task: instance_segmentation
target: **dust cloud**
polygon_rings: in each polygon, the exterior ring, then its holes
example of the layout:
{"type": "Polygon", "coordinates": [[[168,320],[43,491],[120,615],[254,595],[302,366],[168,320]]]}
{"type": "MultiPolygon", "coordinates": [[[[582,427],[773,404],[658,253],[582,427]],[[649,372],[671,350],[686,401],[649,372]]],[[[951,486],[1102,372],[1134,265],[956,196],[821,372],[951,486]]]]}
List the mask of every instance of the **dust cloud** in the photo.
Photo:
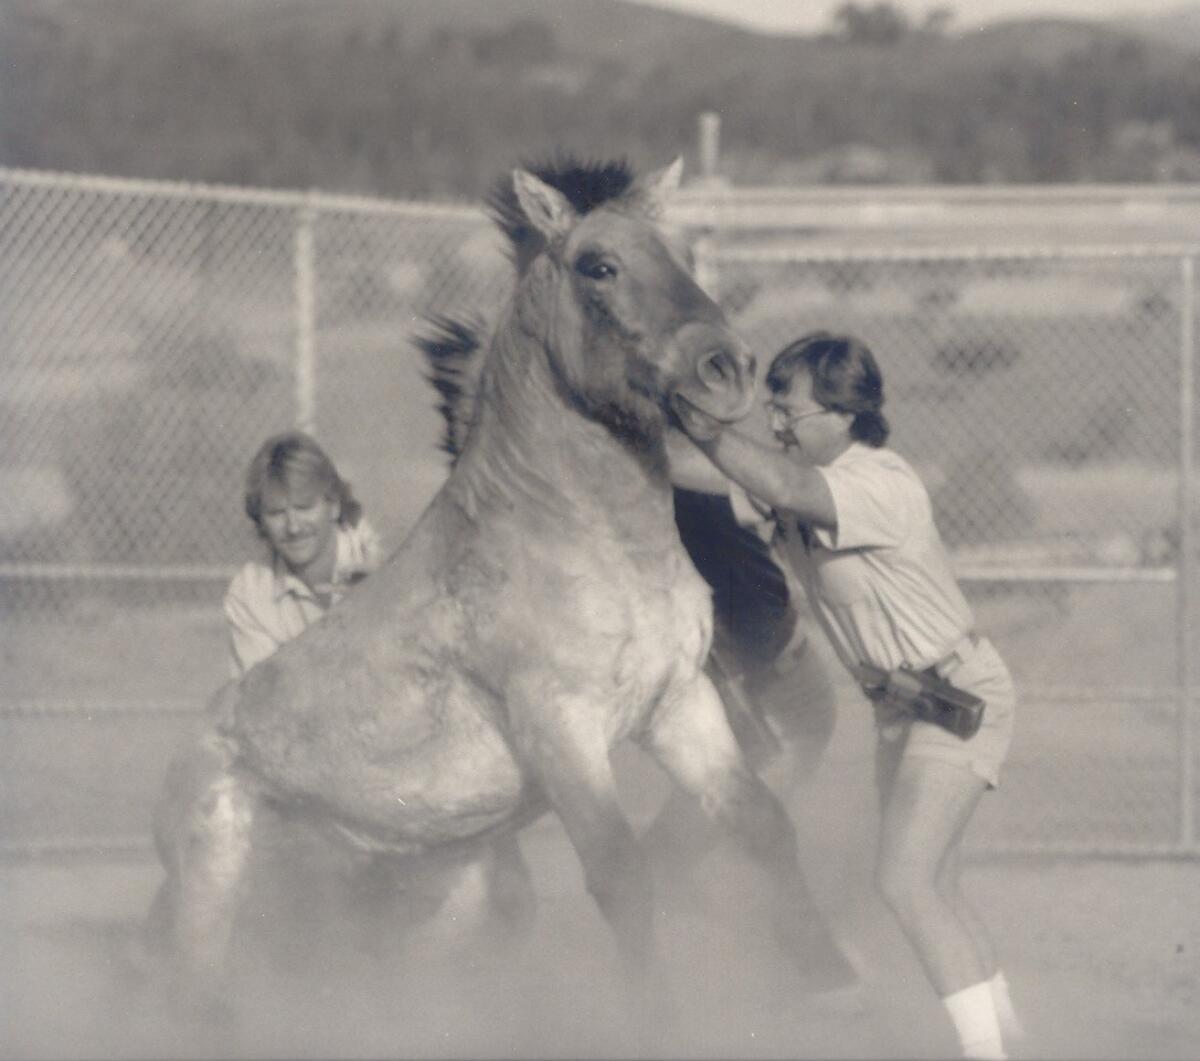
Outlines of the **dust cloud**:
{"type": "MultiPolygon", "coordinates": [[[[618,971],[611,935],[584,887],[577,857],[556,820],[549,817],[521,834],[539,904],[533,929],[514,940],[490,917],[471,867],[420,860],[362,879],[312,842],[294,845],[250,885],[229,975],[229,1009],[192,1022],[171,1016],[164,977],[139,954],[137,921],[93,919],[25,926],[6,947],[4,1056],[150,1058],[219,1057],[355,1058],[574,1057],[882,1057],[892,1055],[875,1019],[860,1009],[822,1009],[803,995],[794,968],[773,940],[766,909],[767,884],[733,845],[714,835],[700,838],[706,853],[679,864],[657,857],[657,927],[670,991],[667,999],[632,998],[618,971]]],[[[806,839],[814,886],[834,908],[852,906],[844,850],[831,862],[828,851],[845,842],[856,802],[844,794],[828,802],[844,820],[819,822],[820,844],[806,839]]],[[[632,753],[618,763],[631,819],[642,829],[661,806],[667,790],[655,767],[632,753]]],[[[76,885],[86,889],[86,866],[76,885]]]]}
{"type": "MultiPolygon", "coordinates": [[[[468,869],[425,861],[366,881],[354,879],[317,847],[295,852],[251,887],[229,977],[230,1012],[195,1025],[171,1017],[163,976],[134,960],[138,924],[162,873],[153,863],[116,874],[86,862],[39,876],[12,866],[0,871],[0,1057],[9,1058],[696,1058],[932,1058],[957,1056],[948,1021],[905,942],[870,890],[876,823],[867,735],[843,720],[814,777],[770,777],[794,814],[811,891],[863,974],[860,990],[818,1000],[800,990],[800,975],[770,935],[766,883],[730,843],[709,836],[704,856],[679,863],[656,856],[657,929],[673,1001],[631,997],[617,970],[611,935],[583,885],[578,859],[555,818],[543,819],[520,836],[540,904],[530,934],[513,940],[493,922],[468,869]]],[[[1152,911],[1194,909],[1176,898],[1194,893],[1194,866],[1083,866],[988,865],[968,869],[968,886],[995,927],[1020,1009],[1037,1036],[1014,1056],[1160,1059],[1194,1057],[1194,1022],[1167,1005],[1198,982],[1184,967],[1193,950],[1175,943],[1179,924],[1155,921],[1152,911]],[[1145,993],[1106,978],[1099,959],[1110,952],[1112,968],[1133,970],[1145,993]],[[1150,944],[1169,949],[1176,986],[1150,974],[1166,960],[1150,944]],[[1135,919],[1127,896],[1151,892],[1161,898],[1135,919]]],[[[631,820],[643,831],[661,807],[667,788],[653,765],[632,754],[616,761],[631,820]]]]}

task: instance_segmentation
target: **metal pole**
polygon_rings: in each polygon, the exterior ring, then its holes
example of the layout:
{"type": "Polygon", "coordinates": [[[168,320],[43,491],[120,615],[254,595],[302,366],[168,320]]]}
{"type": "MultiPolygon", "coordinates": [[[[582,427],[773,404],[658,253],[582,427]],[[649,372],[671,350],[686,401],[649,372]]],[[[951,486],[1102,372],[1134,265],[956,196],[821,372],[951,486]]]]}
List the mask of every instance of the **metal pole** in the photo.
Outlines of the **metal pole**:
{"type": "Polygon", "coordinates": [[[694,274],[696,283],[715,301],[719,301],[720,293],[720,279],[715,242],[712,236],[706,232],[697,238],[693,246],[694,274]]]}
{"type": "Polygon", "coordinates": [[[698,137],[699,175],[702,180],[716,178],[719,158],[720,116],[716,112],[706,111],[699,115],[698,124],[698,137]]]}
{"type": "Polygon", "coordinates": [[[720,279],[716,235],[723,217],[722,206],[724,188],[715,173],[717,164],[720,118],[715,112],[705,112],[699,117],[701,171],[700,182],[705,191],[705,200],[699,233],[693,244],[693,265],[696,282],[715,302],[720,300],[720,279]]]}
{"type": "Polygon", "coordinates": [[[1195,572],[1193,531],[1194,361],[1196,307],[1195,302],[1195,256],[1187,255],[1181,259],[1180,432],[1180,468],[1178,504],[1180,525],[1179,546],[1180,550],[1178,600],[1178,669],[1181,705],[1179,714],[1180,796],[1180,847],[1191,850],[1195,843],[1195,750],[1193,746],[1193,698],[1191,668],[1191,653],[1193,649],[1193,587],[1195,572]]]}
{"type": "Polygon", "coordinates": [[[294,268],[296,323],[296,423],[301,430],[311,432],[315,430],[316,399],[315,332],[315,300],[314,227],[315,213],[309,196],[299,208],[297,214],[294,254],[294,268]]]}

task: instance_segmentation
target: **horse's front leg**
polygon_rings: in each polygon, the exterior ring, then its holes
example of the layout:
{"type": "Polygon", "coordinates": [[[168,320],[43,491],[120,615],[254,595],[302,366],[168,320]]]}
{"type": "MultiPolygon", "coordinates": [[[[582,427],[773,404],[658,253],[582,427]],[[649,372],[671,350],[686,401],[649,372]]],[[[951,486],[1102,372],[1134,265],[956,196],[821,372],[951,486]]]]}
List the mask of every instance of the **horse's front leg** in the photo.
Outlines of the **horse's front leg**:
{"type": "Polygon", "coordinates": [[[778,939],[799,970],[804,988],[819,990],[851,984],[858,978],[817,911],[800,866],[795,828],[784,807],[767,786],[746,764],[712,681],[701,672],[693,684],[675,689],[663,702],[642,742],[679,786],[694,796],[708,815],[724,827],[744,851],[767,872],[772,890],[771,911],[778,939]]]}
{"type": "Polygon", "coordinates": [[[649,865],[619,802],[602,715],[596,698],[565,690],[563,680],[540,673],[513,682],[507,694],[513,742],[525,773],[540,786],[581,860],[587,888],[611,928],[632,1001],[659,1024],[670,1004],[654,938],[653,885],[649,865]]]}

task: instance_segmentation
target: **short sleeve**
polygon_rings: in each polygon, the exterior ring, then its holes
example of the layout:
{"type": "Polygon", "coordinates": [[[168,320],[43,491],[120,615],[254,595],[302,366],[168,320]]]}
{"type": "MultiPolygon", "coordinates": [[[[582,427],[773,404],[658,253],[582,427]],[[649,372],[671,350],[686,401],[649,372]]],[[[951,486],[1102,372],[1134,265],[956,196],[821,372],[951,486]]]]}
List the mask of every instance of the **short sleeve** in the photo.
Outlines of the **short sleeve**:
{"type": "Polygon", "coordinates": [[[901,466],[884,460],[852,460],[817,468],[825,479],[833,498],[837,519],[836,530],[816,529],[817,539],[825,548],[837,550],[896,546],[908,538],[921,507],[923,486],[901,466]]]}
{"type": "Polygon", "coordinates": [[[231,673],[234,678],[239,678],[255,664],[273,654],[282,643],[270,633],[256,616],[246,593],[241,576],[236,576],[226,594],[223,605],[230,637],[231,673]]]}

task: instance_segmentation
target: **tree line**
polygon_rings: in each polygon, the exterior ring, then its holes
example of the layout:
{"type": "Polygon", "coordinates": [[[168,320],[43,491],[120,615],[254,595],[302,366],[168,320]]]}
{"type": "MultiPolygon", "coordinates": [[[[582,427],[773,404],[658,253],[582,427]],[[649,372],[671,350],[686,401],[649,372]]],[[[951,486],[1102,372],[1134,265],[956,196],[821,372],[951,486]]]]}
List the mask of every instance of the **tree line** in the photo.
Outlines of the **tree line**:
{"type": "Polygon", "coordinates": [[[696,116],[706,109],[723,114],[723,170],[738,182],[837,181],[1042,182],[1200,180],[1200,66],[1195,53],[1096,24],[1027,23],[955,36],[952,8],[935,8],[917,25],[888,3],[840,5],[825,33],[809,38],[772,38],[734,30],[679,36],[679,47],[655,54],[638,50],[628,5],[612,4],[613,34],[628,34],[627,50],[590,48],[563,28],[575,5],[559,5],[497,25],[448,24],[416,34],[405,27],[405,3],[392,4],[387,18],[357,19],[358,4],[307,5],[304,21],[280,17],[292,0],[269,4],[273,17],[230,28],[181,18],[179,6],[129,1],[59,6],[11,3],[0,9],[0,160],[4,165],[407,196],[476,196],[515,160],[567,148],[586,154],[625,154],[640,162],[693,151],[696,116]]]}

